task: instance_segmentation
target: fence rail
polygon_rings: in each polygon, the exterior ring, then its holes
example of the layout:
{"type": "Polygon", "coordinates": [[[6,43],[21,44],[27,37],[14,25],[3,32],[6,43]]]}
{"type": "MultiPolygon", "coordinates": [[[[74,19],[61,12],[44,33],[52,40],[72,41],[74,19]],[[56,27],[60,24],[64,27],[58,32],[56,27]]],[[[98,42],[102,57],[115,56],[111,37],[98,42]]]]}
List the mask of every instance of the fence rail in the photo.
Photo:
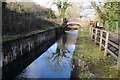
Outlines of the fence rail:
{"type": "Polygon", "coordinates": [[[99,44],[99,49],[100,51],[104,50],[104,56],[106,56],[109,52],[118,62],[118,66],[117,66],[119,70],[120,68],[120,63],[119,65],[120,60],[119,57],[120,59],[119,46],[119,42],[118,44],[114,41],[110,39],[110,32],[96,28],[93,28],[92,26],[91,31],[91,36],[92,40],[94,40],[96,44],[99,44]]]}

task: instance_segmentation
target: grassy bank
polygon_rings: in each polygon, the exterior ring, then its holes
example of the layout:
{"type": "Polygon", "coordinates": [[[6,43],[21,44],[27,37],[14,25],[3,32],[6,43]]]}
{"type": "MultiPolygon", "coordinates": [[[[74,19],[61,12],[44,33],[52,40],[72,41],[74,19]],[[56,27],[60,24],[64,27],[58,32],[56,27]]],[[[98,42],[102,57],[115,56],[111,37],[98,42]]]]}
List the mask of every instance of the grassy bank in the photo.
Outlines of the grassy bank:
{"type": "Polygon", "coordinates": [[[57,26],[55,27],[50,27],[46,29],[42,29],[33,31],[27,33],[23,33],[18,35],[8,35],[2,36],[2,42],[10,41],[21,38],[26,37],[40,33],[45,31],[59,27],[61,26],[57,26]]]}
{"type": "Polygon", "coordinates": [[[41,6],[36,4],[32,2],[9,2],[11,3],[7,2],[3,2],[5,3],[2,3],[2,38],[3,42],[11,40],[18,39],[23,37],[28,36],[42,32],[48,30],[58,27],[60,27],[60,24],[55,21],[57,19],[55,18],[50,17],[50,15],[47,8],[41,7],[41,6]]]}
{"type": "Polygon", "coordinates": [[[103,52],[99,51],[99,47],[96,45],[95,44],[91,39],[89,33],[89,29],[81,29],[83,28],[79,29],[79,32],[76,44],[75,54],[74,52],[73,59],[80,61],[79,62],[79,75],[78,73],[79,78],[88,78],[92,77],[97,78],[114,78],[118,77],[118,72],[116,66],[117,68],[117,62],[113,57],[109,55],[105,57],[104,55],[103,57],[103,52]]]}

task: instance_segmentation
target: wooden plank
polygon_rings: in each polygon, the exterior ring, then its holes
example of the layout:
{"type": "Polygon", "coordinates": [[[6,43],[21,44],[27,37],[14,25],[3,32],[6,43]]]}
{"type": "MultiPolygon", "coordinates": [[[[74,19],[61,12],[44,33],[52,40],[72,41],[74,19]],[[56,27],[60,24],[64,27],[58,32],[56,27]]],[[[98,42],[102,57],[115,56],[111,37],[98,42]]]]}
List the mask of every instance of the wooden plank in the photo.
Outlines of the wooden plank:
{"type": "Polygon", "coordinates": [[[99,32],[100,31],[102,30],[97,28],[99,32]]]}
{"type": "Polygon", "coordinates": [[[119,45],[118,45],[113,42],[109,40],[108,39],[108,43],[117,48],[119,48],[119,45]]]}
{"type": "Polygon", "coordinates": [[[96,43],[100,43],[100,42],[96,40],[96,43]]]}
{"type": "Polygon", "coordinates": [[[108,31],[104,30],[102,31],[106,33],[108,31]]]}
{"type": "Polygon", "coordinates": [[[103,39],[102,35],[103,33],[101,29],[100,34],[100,42],[99,49],[101,52],[102,42],[102,37],[103,39]]]}
{"type": "Polygon", "coordinates": [[[103,37],[102,38],[105,42],[106,39],[103,37]]]}
{"type": "Polygon", "coordinates": [[[117,60],[118,60],[118,56],[116,56],[113,52],[108,49],[108,52],[117,60]]]}
{"type": "Polygon", "coordinates": [[[102,43],[102,47],[104,47],[105,49],[105,47],[102,43]]]}
{"type": "Polygon", "coordinates": [[[109,32],[106,32],[106,35],[105,46],[104,56],[106,56],[107,55],[108,43],[109,32]]]}
{"type": "Polygon", "coordinates": [[[101,37],[97,35],[97,38],[99,38],[101,37]]]}

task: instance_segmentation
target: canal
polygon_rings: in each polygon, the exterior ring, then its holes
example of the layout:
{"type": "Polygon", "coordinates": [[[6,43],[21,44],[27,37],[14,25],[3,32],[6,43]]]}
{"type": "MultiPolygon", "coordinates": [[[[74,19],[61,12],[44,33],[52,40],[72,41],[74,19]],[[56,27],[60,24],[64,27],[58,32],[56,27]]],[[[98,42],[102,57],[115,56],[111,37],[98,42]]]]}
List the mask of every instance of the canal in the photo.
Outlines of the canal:
{"type": "MultiPolygon", "coordinates": [[[[22,72],[17,75],[15,79],[18,80],[22,78],[70,78],[71,68],[71,61],[73,53],[74,53],[76,40],[78,34],[78,30],[72,30],[68,31],[64,31],[66,32],[62,34],[59,40],[58,40],[50,47],[40,56],[29,65],[23,70],[22,71],[22,72]]],[[[39,47],[42,48],[42,47],[43,46],[39,47]]]]}

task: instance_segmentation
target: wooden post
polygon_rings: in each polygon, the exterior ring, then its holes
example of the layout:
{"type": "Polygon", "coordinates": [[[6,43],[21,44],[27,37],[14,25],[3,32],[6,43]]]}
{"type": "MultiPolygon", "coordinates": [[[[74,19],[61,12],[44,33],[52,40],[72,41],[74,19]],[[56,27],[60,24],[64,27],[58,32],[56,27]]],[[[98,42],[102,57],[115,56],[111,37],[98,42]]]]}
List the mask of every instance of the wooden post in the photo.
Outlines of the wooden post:
{"type": "Polygon", "coordinates": [[[91,36],[92,32],[91,34],[92,30],[92,27],[90,25],[89,29],[89,33],[91,36]]]}
{"type": "Polygon", "coordinates": [[[117,67],[119,71],[119,75],[120,73],[120,44],[119,42],[119,47],[118,58],[118,62],[117,67]]]}
{"type": "Polygon", "coordinates": [[[93,27],[91,27],[91,33],[90,31],[91,37],[92,40],[93,38],[93,27]]]}
{"type": "Polygon", "coordinates": [[[101,52],[102,43],[102,39],[103,35],[102,37],[103,33],[103,32],[104,31],[100,30],[100,38],[99,49],[101,52]]]}
{"type": "Polygon", "coordinates": [[[108,43],[109,32],[106,32],[106,36],[105,43],[105,47],[104,56],[106,56],[107,55],[108,43]]]}
{"type": "MultiPolygon", "coordinates": [[[[117,63],[118,70],[118,74],[119,76],[117,77],[120,77],[120,42],[119,44],[118,51],[119,49],[118,54],[118,65],[117,63]]],[[[118,30],[118,36],[120,33],[119,28],[118,30]]],[[[120,4],[120,3],[119,2],[119,4],[120,4]]],[[[120,10],[120,9],[119,8],[119,10],[120,10]]],[[[119,16],[119,18],[120,18],[120,17],[119,16]]]]}
{"type": "Polygon", "coordinates": [[[95,44],[97,40],[97,35],[98,29],[96,27],[95,32],[95,44]]]}

